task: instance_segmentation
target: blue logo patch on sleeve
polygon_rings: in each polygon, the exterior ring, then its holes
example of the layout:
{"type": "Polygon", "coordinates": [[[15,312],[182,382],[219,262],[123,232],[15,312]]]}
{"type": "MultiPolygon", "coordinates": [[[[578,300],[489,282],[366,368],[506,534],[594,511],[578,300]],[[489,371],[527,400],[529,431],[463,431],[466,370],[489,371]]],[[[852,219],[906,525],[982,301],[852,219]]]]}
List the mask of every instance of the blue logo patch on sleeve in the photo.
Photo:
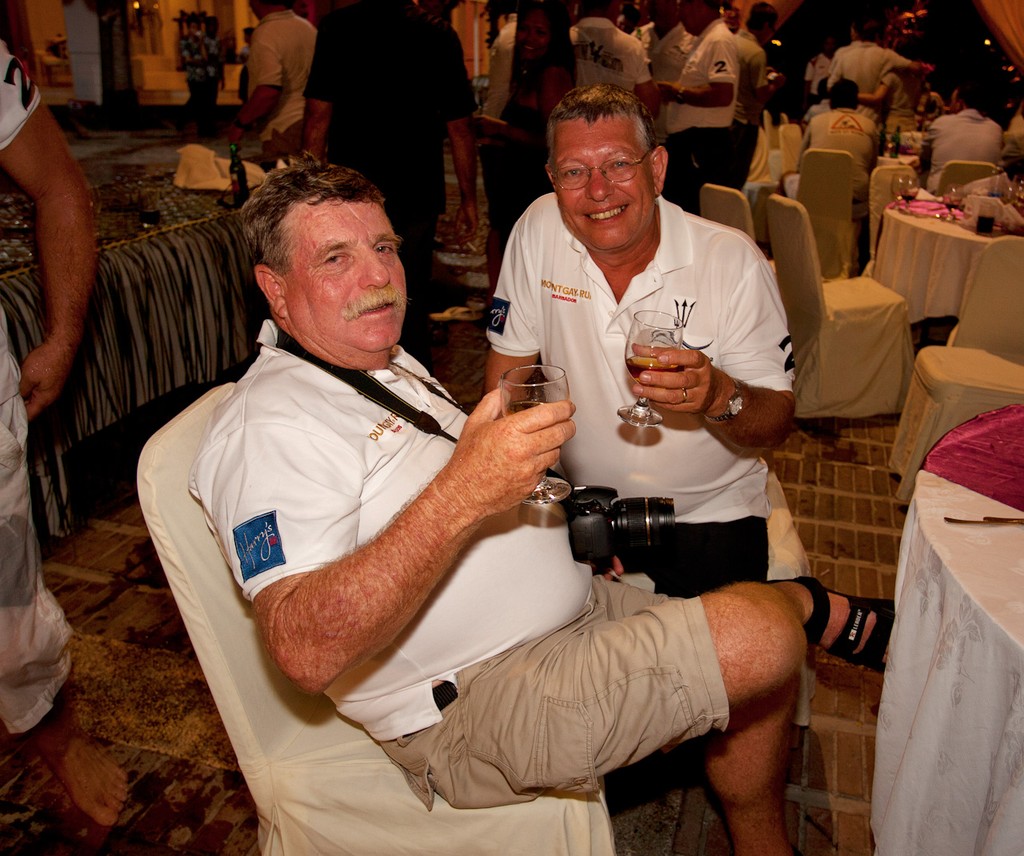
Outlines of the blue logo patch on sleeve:
{"type": "Polygon", "coordinates": [[[494,297],[490,308],[489,329],[499,335],[503,335],[505,324],[507,320],[510,308],[510,302],[506,300],[494,297]]]}
{"type": "Polygon", "coordinates": [[[233,533],[236,551],[239,558],[243,580],[248,580],[272,568],[285,564],[285,557],[276,517],[276,510],[253,518],[235,527],[233,533]]]}

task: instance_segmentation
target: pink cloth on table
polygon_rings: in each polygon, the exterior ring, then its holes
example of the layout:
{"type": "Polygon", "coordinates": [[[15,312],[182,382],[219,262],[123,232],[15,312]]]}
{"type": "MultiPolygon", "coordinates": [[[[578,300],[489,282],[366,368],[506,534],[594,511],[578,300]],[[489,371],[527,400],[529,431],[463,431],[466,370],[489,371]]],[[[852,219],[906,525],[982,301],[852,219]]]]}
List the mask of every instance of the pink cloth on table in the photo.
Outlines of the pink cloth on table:
{"type": "Polygon", "coordinates": [[[1024,512],[1024,404],[1015,404],[982,414],[951,430],[938,441],[925,458],[923,469],[1024,512]]]}
{"type": "MultiPolygon", "coordinates": [[[[919,216],[931,217],[937,215],[947,216],[952,214],[955,220],[959,221],[964,217],[963,212],[958,209],[951,209],[939,201],[914,200],[909,203],[909,213],[919,216]]],[[[907,211],[906,203],[899,201],[894,201],[886,207],[901,211],[907,211]]]]}

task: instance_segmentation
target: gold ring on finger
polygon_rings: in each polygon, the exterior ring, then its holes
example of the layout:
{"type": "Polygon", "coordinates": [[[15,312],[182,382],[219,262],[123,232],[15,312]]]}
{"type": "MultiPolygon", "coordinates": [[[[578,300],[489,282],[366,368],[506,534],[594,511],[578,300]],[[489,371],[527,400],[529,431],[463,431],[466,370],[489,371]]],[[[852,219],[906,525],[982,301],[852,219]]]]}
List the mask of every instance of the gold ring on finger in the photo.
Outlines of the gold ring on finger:
{"type": "Polygon", "coordinates": [[[686,387],[682,387],[683,398],[682,399],[682,403],[686,403],[688,400],[688,396],[687,389],[686,387]]]}

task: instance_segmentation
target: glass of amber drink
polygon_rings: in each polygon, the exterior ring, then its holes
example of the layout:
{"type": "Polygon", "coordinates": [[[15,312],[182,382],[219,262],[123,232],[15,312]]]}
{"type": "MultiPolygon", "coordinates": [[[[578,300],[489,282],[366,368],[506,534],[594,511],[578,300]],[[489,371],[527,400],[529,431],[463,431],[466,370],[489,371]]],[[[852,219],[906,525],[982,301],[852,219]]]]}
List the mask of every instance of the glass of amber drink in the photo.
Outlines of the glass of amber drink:
{"type": "MultiPolygon", "coordinates": [[[[625,347],[625,362],[630,375],[636,380],[643,371],[670,372],[683,371],[683,365],[659,361],[659,355],[667,351],[680,349],[682,341],[683,322],[675,316],[665,312],[642,310],[634,314],[625,347]]],[[[662,423],[663,417],[651,407],[647,398],[641,396],[631,405],[625,405],[617,411],[620,418],[627,423],[636,427],[653,427],[662,423]]]]}

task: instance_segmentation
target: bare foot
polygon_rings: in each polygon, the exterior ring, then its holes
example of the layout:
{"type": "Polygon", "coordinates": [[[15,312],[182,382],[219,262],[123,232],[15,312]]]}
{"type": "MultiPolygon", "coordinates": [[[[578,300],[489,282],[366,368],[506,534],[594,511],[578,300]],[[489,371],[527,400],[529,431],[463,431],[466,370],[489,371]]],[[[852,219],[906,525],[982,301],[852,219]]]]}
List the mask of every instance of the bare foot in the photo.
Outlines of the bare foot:
{"type": "Polygon", "coordinates": [[[61,693],[49,714],[30,731],[30,742],[64,786],[75,805],[101,826],[111,826],[115,824],[128,795],[127,775],[108,754],[77,726],[73,714],[61,693]]]}

